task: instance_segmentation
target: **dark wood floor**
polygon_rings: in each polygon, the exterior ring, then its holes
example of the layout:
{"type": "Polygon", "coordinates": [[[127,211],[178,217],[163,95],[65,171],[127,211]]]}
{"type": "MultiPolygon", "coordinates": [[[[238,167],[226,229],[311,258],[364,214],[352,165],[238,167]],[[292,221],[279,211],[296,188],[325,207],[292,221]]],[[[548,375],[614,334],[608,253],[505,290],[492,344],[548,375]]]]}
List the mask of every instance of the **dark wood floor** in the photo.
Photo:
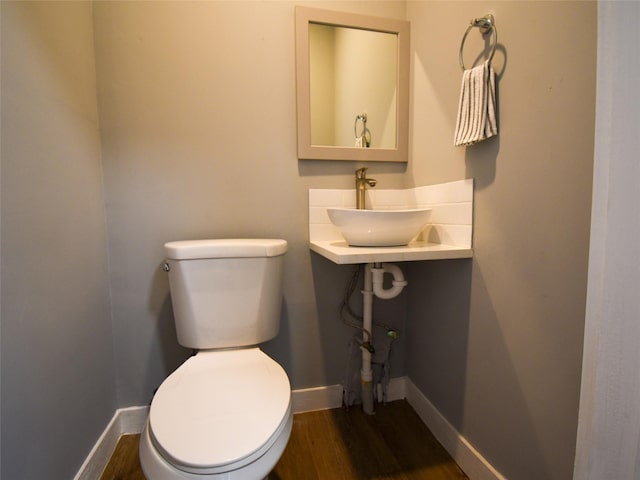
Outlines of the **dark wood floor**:
{"type": "MultiPolygon", "coordinates": [[[[326,410],[295,415],[292,434],[287,447],[279,462],[269,476],[267,480],[364,480],[368,479],[403,480],[443,480],[468,478],[440,445],[406,401],[402,400],[383,405],[376,405],[376,415],[365,415],[360,408],[326,410]]],[[[126,435],[121,438],[111,459],[100,480],[146,480],[139,466],[138,453],[139,435],[126,435]]]]}

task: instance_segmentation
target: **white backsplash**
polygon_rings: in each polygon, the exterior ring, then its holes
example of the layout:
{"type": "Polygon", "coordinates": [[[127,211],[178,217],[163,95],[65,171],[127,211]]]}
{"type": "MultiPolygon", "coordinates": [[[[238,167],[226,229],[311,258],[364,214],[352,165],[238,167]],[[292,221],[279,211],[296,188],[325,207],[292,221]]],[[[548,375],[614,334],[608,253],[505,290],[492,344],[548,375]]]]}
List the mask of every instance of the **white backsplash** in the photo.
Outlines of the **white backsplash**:
{"type": "MultiPolygon", "coordinates": [[[[428,207],[432,209],[431,222],[427,225],[418,239],[425,242],[471,248],[472,244],[473,212],[473,178],[440,184],[404,189],[388,189],[368,188],[366,194],[366,205],[368,209],[407,209],[428,207]]],[[[309,231],[310,241],[324,241],[341,240],[342,236],[339,231],[330,221],[326,211],[330,207],[355,208],[355,189],[309,189],[309,231]]]]}

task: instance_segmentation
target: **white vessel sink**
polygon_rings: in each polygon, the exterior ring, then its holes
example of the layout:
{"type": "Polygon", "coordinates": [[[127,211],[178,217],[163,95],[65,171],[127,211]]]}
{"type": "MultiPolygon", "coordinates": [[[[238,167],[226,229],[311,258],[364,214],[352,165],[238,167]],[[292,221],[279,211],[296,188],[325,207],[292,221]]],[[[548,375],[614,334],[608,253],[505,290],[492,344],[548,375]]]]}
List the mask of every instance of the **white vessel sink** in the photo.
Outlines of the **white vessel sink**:
{"type": "Polygon", "coordinates": [[[350,246],[374,247],[385,246],[399,246],[406,245],[420,233],[428,222],[431,212],[431,208],[394,210],[361,210],[350,208],[328,208],[327,213],[332,223],[338,228],[345,239],[350,246]]]}

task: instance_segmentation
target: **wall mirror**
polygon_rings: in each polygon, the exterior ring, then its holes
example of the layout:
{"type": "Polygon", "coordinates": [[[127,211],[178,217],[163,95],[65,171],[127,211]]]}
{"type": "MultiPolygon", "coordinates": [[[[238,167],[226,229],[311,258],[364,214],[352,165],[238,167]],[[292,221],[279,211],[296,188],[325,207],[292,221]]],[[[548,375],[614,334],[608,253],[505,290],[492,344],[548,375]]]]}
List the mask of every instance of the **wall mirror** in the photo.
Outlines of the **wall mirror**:
{"type": "Polygon", "coordinates": [[[296,11],[296,62],[298,159],[309,159],[408,162],[409,71],[409,21],[367,16],[297,6],[296,11]]]}

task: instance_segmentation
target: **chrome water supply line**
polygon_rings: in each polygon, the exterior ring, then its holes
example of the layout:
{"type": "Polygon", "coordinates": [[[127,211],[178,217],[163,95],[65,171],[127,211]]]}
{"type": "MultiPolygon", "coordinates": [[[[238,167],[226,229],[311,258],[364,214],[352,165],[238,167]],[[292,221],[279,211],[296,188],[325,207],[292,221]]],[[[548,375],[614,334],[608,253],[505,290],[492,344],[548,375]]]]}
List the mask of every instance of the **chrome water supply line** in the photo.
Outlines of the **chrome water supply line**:
{"type": "Polygon", "coordinates": [[[372,335],[370,331],[364,329],[362,324],[363,318],[352,310],[349,303],[352,295],[356,289],[360,274],[361,264],[355,265],[345,292],[340,311],[341,319],[345,325],[362,331],[363,335],[364,345],[362,341],[359,342],[360,347],[368,348],[372,350],[372,346],[371,339],[372,335]]]}

